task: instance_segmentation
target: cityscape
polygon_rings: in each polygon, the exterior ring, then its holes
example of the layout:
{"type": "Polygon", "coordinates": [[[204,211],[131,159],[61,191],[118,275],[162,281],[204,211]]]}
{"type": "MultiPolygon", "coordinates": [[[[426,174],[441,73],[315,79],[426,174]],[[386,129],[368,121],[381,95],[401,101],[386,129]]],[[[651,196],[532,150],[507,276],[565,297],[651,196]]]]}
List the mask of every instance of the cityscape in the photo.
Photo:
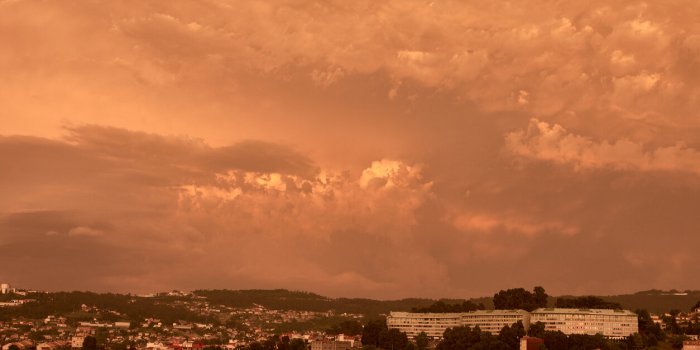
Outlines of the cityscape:
{"type": "Polygon", "coordinates": [[[407,299],[402,303],[347,299],[339,303],[312,293],[281,290],[251,290],[247,291],[201,290],[190,292],[174,291],[141,295],[102,294],[86,292],[48,292],[13,288],[8,282],[1,285],[0,338],[3,350],[127,350],[257,350],[280,349],[296,350],[445,349],[479,348],[494,349],[567,349],[572,348],[633,349],[648,347],[662,349],[695,349],[700,346],[700,291],[674,292],[653,291],[637,293],[658,298],[696,297],[697,302],[685,310],[676,309],[657,314],[644,309],[626,310],[618,303],[594,296],[550,298],[540,286],[529,292],[521,288],[504,290],[495,294],[489,307],[471,300],[459,302],[423,299],[407,299]],[[412,303],[416,306],[406,310],[392,310],[407,307],[412,303]]]}

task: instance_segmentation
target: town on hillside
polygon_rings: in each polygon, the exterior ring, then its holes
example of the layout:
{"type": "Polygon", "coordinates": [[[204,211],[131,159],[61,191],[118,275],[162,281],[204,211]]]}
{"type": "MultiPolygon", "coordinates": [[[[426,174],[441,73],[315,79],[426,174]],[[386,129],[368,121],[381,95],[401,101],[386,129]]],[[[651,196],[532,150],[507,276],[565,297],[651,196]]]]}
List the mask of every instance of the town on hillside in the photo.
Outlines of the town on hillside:
{"type": "MultiPolygon", "coordinates": [[[[594,296],[553,298],[547,295],[541,286],[530,291],[520,288],[499,291],[486,303],[470,300],[457,301],[408,299],[400,301],[384,302],[361,299],[330,299],[310,293],[281,290],[228,291],[224,290],[183,292],[175,291],[142,295],[78,292],[47,292],[17,288],[3,282],[0,286],[0,341],[3,350],[315,350],[414,350],[521,349],[525,350],[606,349],[700,349],[700,300],[683,310],[674,309],[659,313],[640,308],[631,310],[617,302],[594,296]]],[[[693,297],[687,293],[663,293],[658,296],[693,297]]]]}

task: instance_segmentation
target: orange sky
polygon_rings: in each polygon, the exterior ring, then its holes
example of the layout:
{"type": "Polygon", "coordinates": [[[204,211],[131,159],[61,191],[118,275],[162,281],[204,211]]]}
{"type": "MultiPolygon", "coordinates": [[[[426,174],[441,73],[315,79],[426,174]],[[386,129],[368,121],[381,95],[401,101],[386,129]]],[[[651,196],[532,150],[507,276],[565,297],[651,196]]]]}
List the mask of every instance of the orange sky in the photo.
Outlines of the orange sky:
{"type": "Polygon", "coordinates": [[[52,290],[84,290],[131,292],[207,288],[285,288],[315,291],[329,296],[406,297],[463,297],[489,295],[503,288],[542,285],[552,294],[612,294],[652,288],[697,289],[700,192],[700,4],[693,0],[611,1],[357,1],[101,0],[0,0],[0,279],[19,286],[52,290]]]}

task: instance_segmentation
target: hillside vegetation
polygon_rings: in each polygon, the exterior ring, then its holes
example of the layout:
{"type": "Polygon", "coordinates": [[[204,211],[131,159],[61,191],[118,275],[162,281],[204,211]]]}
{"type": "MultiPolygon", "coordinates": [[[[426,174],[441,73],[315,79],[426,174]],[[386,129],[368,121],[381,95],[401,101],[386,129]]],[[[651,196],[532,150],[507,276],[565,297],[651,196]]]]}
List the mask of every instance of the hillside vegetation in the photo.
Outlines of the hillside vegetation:
{"type": "MultiPolygon", "coordinates": [[[[222,305],[238,308],[248,308],[259,305],[269,309],[325,312],[332,310],[339,314],[358,314],[371,318],[393,311],[429,310],[438,301],[454,308],[444,310],[459,310],[457,304],[465,310],[469,309],[466,305],[489,309],[495,308],[491,297],[464,299],[443,299],[411,298],[395,300],[377,300],[361,298],[330,298],[308,292],[277,289],[275,290],[198,290],[193,292],[195,297],[206,300],[210,305],[222,305]]],[[[145,317],[161,318],[167,322],[178,320],[201,321],[202,317],[182,306],[177,301],[193,297],[182,296],[178,297],[162,295],[154,297],[140,297],[131,295],[107,293],[101,294],[90,292],[55,292],[32,294],[28,297],[37,301],[12,308],[5,308],[0,315],[0,321],[15,317],[42,318],[48,315],[77,315],[74,321],[89,319],[99,315],[83,315],[78,312],[83,304],[116,311],[104,316],[109,319],[141,319],[145,317]]],[[[683,293],[675,293],[652,290],[633,294],[597,297],[606,302],[600,305],[617,305],[630,310],[645,309],[652,313],[661,314],[675,309],[687,311],[700,300],[700,291],[687,291],[683,293]]],[[[571,305],[571,301],[557,303],[557,297],[549,297],[547,305],[552,307],[556,305],[571,305]]],[[[560,296],[561,299],[591,300],[572,296],[560,296]]]]}

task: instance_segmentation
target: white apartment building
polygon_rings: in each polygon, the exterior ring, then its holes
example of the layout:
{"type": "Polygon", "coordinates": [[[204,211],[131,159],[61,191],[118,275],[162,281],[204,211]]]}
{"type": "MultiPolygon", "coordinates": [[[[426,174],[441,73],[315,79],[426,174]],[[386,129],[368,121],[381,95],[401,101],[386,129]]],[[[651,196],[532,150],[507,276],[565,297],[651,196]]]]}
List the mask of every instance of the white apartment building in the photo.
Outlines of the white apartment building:
{"type": "Polygon", "coordinates": [[[506,325],[510,326],[514,323],[521,321],[526,329],[529,325],[530,317],[529,313],[523,310],[479,310],[477,311],[458,313],[422,313],[400,312],[391,312],[387,319],[387,324],[389,328],[394,328],[406,333],[409,338],[413,338],[421,332],[425,332],[429,337],[436,338],[441,338],[445,329],[463,326],[478,327],[483,331],[496,334],[506,325]]]}
{"type": "Polygon", "coordinates": [[[479,310],[463,314],[462,319],[462,324],[467,325],[473,328],[478,325],[482,332],[483,331],[493,334],[498,334],[505,325],[510,326],[519,321],[523,323],[524,328],[527,330],[530,324],[530,314],[524,310],[479,310]]]}
{"type": "Polygon", "coordinates": [[[421,332],[425,332],[429,337],[436,338],[440,338],[446,329],[462,326],[462,315],[465,313],[422,313],[400,312],[391,312],[387,319],[387,325],[390,329],[394,328],[406,333],[409,338],[415,338],[421,332]]]}
{"type": "Polygon", "coordinates": [[[561,331],[566,334],[586,334],[590,335],[601,334],[606,337],[617,339],[621,339],[638,332],[638,319],[637,314],[627,310],[593,309],[538,308],[531,313],[530,323],[540,322],[544,323],[546,331],[561,331]]]}

